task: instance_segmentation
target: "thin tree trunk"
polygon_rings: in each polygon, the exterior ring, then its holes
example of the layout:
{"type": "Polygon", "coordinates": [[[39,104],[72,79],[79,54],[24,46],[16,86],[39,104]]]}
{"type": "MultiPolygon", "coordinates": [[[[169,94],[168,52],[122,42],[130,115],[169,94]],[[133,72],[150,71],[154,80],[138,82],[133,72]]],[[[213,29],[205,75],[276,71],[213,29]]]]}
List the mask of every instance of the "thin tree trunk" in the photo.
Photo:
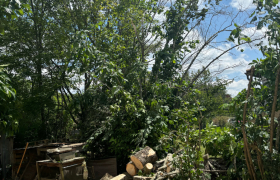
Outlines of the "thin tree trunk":
{"type": "Polygon", "coordinates": [[[280,129],[280,124],[279,120],[280,122],[280,117],[278,117],[278,123],[276,137],[276,146],[275,148],[278,152],[279,150],[279,143],[280,129]]]}
{"type": "Polygon", "coordinates": [[[60,108],[59,93],[57,89],[57,104],[58,102],[57,109],[57,113],[56,120],[55,125],[56,123],[55,134],[55,141],[57,142],[58,127],[58,118],[60,118],[60,108]]]}
{"type": "MultiPolygon", "coordinates": [[[[247,135],[246,134],[245,127],[246,117],[247,105],[248,103],[246,102],[244,106],[243,115],[243,121],[242,130],[244,145],[244,152],[246,163],[249,173],[251,179],[256,180],[256,176],[250,152],[248,145],[247,135]]],[[[253,65],[251,68],[251,74],[246,97],[246,99],[247,101],[250,94],[251,84],[251,83],[253,79],[254,69],[253,65]]]]}
{"type": "Polygon", "coordinates": [[[64,96],[62,89],[62,87],[60,90],[63,102],[62,100],[62,105],[64,101],[65,106],[69,113],[73,121],[78,125],[78,123],[70,110],[67,105],[67,103],[64,96]]]}
{"type": "Polygon", "coordinates": [[[273,143],[274,127],[274,121],[276,106],[277,100],[278,86],[279,82],[279,78],[280,66],[279,66],[277,71],[275,83],[274,98],[272,108],[271,118],[270,129],[270,151],[272,154],[273,150],[273,143]]]}

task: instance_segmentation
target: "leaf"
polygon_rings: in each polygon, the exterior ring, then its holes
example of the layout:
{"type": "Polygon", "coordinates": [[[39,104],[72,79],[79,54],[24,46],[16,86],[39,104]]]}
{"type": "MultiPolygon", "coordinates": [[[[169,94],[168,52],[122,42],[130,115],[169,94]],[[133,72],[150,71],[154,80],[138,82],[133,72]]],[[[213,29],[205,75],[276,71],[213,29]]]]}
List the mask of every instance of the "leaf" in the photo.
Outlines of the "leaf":
{"type": "Polygon", "coordinates": [[[22,9],[21,9],[17,11],[21,14],[19,15],[23,15],[24,14],[22,9]]]}
{"type": "Polygon", "coordinates": [[[255,10],[250,16],[250,18],[255,14],[255,10]]]}
{"type": "Polygon", "coordinates": [[[248,37],[246,38],[241,38],[241,40],[243,40],[247,42],[250,42],[252,40],[248,37]]]}
{"type": "Polygon", "coordinates": [[[257,20],[257,16],[253,16],[255,17],[251,20],[250,24],[251,23],[257,20]]]}
{"type": "Polygon", "coordinates": [[[257,28],[258,30],[263,28],[263,21],[262,21],[258,23],[257,28]]]}

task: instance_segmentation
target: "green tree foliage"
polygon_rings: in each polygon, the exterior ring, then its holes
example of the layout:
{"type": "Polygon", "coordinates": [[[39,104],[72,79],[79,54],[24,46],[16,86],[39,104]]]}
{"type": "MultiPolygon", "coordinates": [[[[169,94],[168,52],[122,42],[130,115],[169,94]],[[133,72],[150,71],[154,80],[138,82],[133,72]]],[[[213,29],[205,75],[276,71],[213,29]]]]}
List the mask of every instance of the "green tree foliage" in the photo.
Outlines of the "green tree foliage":
{"type": "Polygon", "coordinates": [[[221,78],[215,77],[211,74],[209,70],[204,71],[198,70],[197,72],[193,72],[188,76],[186,78],[187,81],[190,81],[198,75],[196,74],[201,74],[199,78],[196,81],[194,88],[199,89],[200,91],[196,98],[205,109],[202,113],[204,118],[203,119],[202,126],[206,128],[206,124],[210,122],[211,123],[213,118],[217,116],[226,116],[230,114],[225,110],[220,107],[225,103],[229,103],[231,101],[231,97],[226,91],[226,87],[233,81],[231,80],[226,80],[221,78]]]}
{"type": "MultiPolygon", "coordinates": [[[[252,91],[247,99],[246,96],[247,90],[241,91],[234,99],[230,105],[230,106],[236,117],[236,129],[233,129],[233,134],[235,134],[237,144],[241,143],[241,147],[236,149],[235,153],[238,158],[242,159],[244,155],[242,151],[243,146],[241,129],[246,127],[246,138],[247,136],[251,155],[253,159],[259,159],[256,161],[251,161],[256,168],[255,173],[257,179],[279,179],[278,173],[279,171],[279,132],[279,123],[273,114],[279,109],[279,102],[278,98],[279,92],[276,87],[280,85],[277,81],[279,74],[279,26],[279,12],[278,1],[258,1],[256,0],[257,8],[251,16],[252,17],[252,22],[257,22],[257,28],[260,29],[266,26],[268,30],[266,34],[269,41],[269,45],[264,45],[261,43],[257,44],[265,57],[264,59],[253,60],[252,64],[254,68],[252,87],[252,91]],[[246,122],[243,126],[241,122],[243,119],[244,114],[246,122]],[[247,109],[245,114],[244,112],[244,106],[247,102],[247,109]],[[274,122],[278,123],[277,132],[275,132],[276,127],[274,122]]],[[[248,170],[248,163],[246,167],[245,161],[240,160],[239,164],[248,170]]],[[[240,173],[243,170],[239,169],[240,173]]],[[[244,173],[244,179],[246,176],[244,173]]]]}
{"type": "Polygon", "coordinates": [[[5,133],[9,136],[14,134],[13,133],[17,130],[18,126],[18,123],[13,116],[13,114],[15,110],[14,104],[15,96],[15,90],[11,87],[10,82],[10,80],[7,75],[3,66],[0,66],[0,113],[0,131],[5,133]]]}
{"type": "MultiPolygon", "coordinates": [[[[194,165],[193,160],[199,163],[201,156],[196,150],[187,150],[194,145],[201,145],[196,140],[200,141],[200,131],[196,134],[197,127],[201,124],[200,112],[207,118],[213,117],[212,110],[218,111],[218,107],[225,95],[225,87],[227,83],[219,79],[213,80],[213,84],[205,82],[210,76],[209,71],[205,71],[216,58],[212,60],[210,64],[197,73],[190,81],[185,77],[193,63],[191,63],[185,71],[182,62],[185,54],[193,51],[200,42],[196,39],[189,41],[186,37],[194,28],[190,24],[200,24],[205,18],[209,8],[220,1],[204,1],[208,6],[201,9],[198,5],[199,0],[180,0],[172,1],[170,8],[166,8],[167,1],[157,0],[142,0],[138,1],[126,0],[97,0],[93,1],[83,0],[22,0],[23,16],[9,19],[9,24],[4,24],[5,33],[0,36],[0,46],[2,51],[0,59],[0,64],[8,64],[7,73],[12,85],[17,91],[17,99],[14,106],[17,110],[14,116],[20,123],[16,141],[21,143],[46,138],[56,140],[60,138],[69,138],[72,130],[81,130],[77,141],[87,141],[86,148],[97,156],[113,155],[117,156],[119,165],[124,166],[132,150],[148,145],[156,149],[160,156],[181,146],[185,147],[186,152],[194,155],[187,166],[189,174],[194,165]],[[189,134],[191,144],[179,144],[173,148],[169,147],[172,140],[167,138],[174,131],[179,131],[172,136],[180,134],[178,144],[189,134]],[[164,17],[163,23],[154,17],[159,15],[164,17]],[[155,61],[151,66],[150,61],[155,61]],[[155,56],[151,60],[150,55],[155,56]]],[[[208,44],[211,39],[195,54],[196,58],[203,48],[208,44]]],[[[192,175],[199,179],[200,171],[192,175]]]]}
{"type": "Polygon", "coordinates": [[[8,25],[9,25],[10,20],[12,20],[16,18],[18,14],[22,15],[23,14],[23,10],[19,7],[21,7],[21,4],[19,0],[11,0],[13,1],[7,0],[1,0],[0,3],[0,33],[3,34],[4,34],[5,29],[4,27],[8,25]]]}

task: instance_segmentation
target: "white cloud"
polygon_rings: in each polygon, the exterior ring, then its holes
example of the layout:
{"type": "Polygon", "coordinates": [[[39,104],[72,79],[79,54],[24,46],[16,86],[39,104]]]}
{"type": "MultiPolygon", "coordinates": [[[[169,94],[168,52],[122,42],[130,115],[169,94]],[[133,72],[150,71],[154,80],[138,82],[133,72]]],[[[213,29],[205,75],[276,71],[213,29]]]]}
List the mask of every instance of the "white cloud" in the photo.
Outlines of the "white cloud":
{"type": "Polygon", "coordinates": [[[248,80],[246,79],[242,79],[238,81],[234,81],[229,85],[228,86],[227,90],[228,94],[229,94],[233,97],[237,95],[240,91],[246,88],[247,88],[248,84],[248,80]]]}
{"type": "MultiPolygon", "coordinates": [[[[249,27],[251,28],[247,28],[242,31],[242,35],[243,34],[249,37],[250,37],[251,40],[257,39],[263,37],[264,37],[265,33],[269,30],[268,29],[267,27],[263,27],[263,28],[258,30],[257,27],[249,27]]],[[[255,41],[252,43],[251,44],[252,46],[250,47],[258,49],[255,45],[260,43],[262,40],[264,46],[265,45],[269,45],[267,38],[263,38],[263,39],[255,41]]],[[[249,47],[249,45],[243,45],[242,48],[245,49],[249,47]]]]}
{"type": "Polygon", "coordinates": [[[161,14],[156,13],[154,19],[159,21],[159,23],[163,23],[166,19],[166,17],[165,12],[171,8],[164,6],[163,8],[163,12],[159,13],[161,14]]]}
{"type": "Polygon", "coordinates": [[[257,7],[253,4],[253,0],[232,0],[230,4],[231,6],[238,9],[238,10],[242,10],[242,11],[247,9],[251,9],[257,7]]]}

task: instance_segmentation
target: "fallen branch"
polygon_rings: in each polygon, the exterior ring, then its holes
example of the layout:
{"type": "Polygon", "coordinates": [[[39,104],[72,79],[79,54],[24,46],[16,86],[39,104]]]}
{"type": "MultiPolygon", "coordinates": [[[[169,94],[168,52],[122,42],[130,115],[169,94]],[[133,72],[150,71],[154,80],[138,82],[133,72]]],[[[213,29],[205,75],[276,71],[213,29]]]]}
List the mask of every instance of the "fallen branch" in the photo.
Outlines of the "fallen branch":
{"type": "MultiPolygon", "coordinates": [[[[216,170],[214,166],[208,161],[209,166],[215,171],[216,170]]],[[[215,173],[217,176],[218,178],[219,176],[219,175],[216,171],[215,173]]]]}
{"type": "Polygon", "coordinates": [[[156,179],[158,180],[162,180],[168,177],[172,177],[171,178],[176,176],[179,172],[178,168],[177,170],[173,171],[169,173],[164,174],[160,177],[156,179]]]}
{"type": "Polygon", "coordinates": [[[201,171],[208,172],[218,173],[221,172],[219,173],[223,172],[227,172],[227,170],[210,170],[200,169],[201,171]]]}

